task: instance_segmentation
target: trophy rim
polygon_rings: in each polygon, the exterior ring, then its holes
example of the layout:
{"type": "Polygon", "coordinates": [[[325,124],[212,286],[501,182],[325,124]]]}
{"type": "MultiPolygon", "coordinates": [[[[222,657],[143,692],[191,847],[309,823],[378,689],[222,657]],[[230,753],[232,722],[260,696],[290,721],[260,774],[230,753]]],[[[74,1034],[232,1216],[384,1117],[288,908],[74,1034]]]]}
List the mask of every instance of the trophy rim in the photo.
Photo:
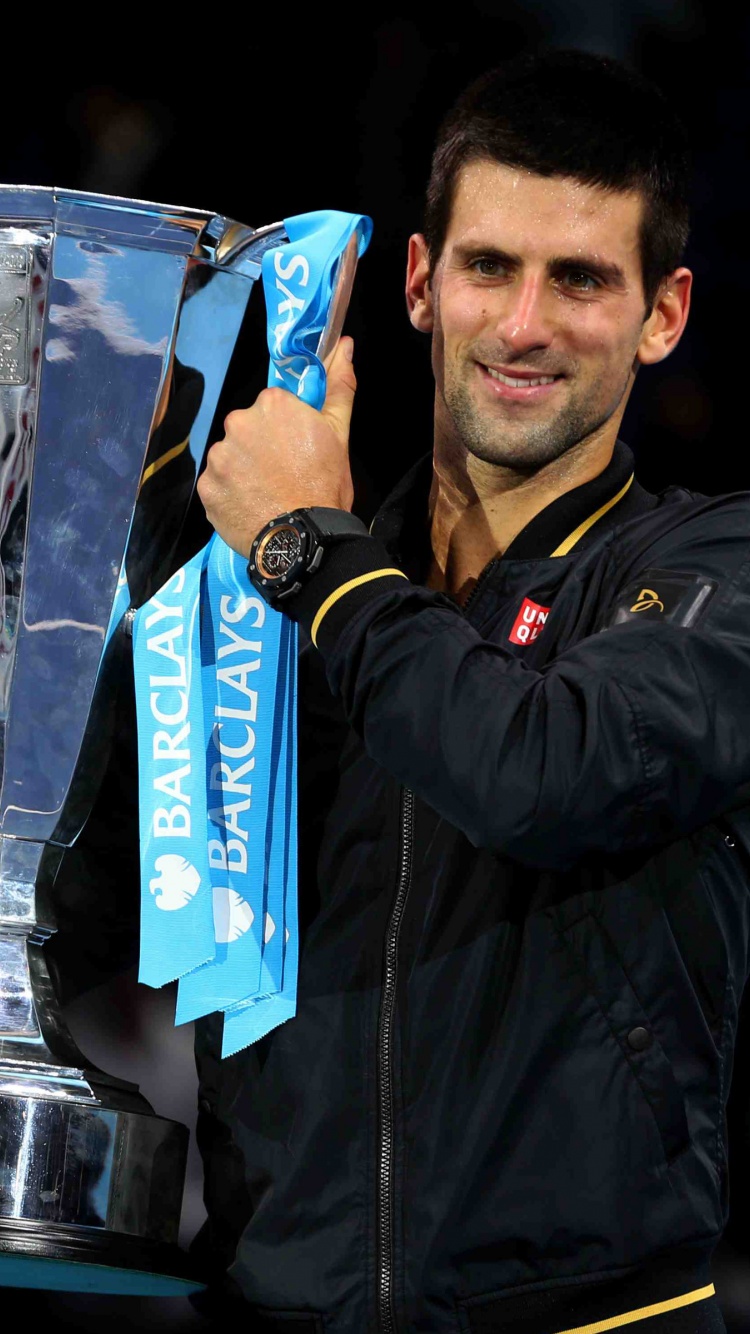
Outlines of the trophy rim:
{"type": "Polygon", "coordinates": [[[228,216],[218,210],[197,208],[191,206],[172,204],[126,196],[112,195],[63,186],[22,183],[0,182],[0,202],[5,195],[27,194],[38,198],[45,197],[55,202],[61,201],[71,202],[80,201],[91,205],[116,206],[122,211],[143,212],[156,212],[170,216],[177,215],[207,222],[214,218],[223,218],[228,216]]]}

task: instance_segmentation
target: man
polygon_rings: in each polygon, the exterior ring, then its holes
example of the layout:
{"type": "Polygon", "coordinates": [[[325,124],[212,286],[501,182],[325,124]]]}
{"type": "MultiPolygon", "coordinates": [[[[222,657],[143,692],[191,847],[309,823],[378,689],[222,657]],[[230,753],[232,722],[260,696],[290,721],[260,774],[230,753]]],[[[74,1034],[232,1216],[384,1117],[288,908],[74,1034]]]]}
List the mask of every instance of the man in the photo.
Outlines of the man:
{"type": "Polygon", "coordinates": [[[428,193],[426,233],[410,239],[406,291],[411,323],[431,337],[435,386],[434,447],[385,504],[369,533],[353,519],[347,440],[355,382],[346,338],[335,355],[322,415],[280,390],[265,391],[250,410],[231,414],[199,487],[209,517],[226,541],[253,560],[253,576],[272,602],[288,584],[283,541],[266,567],[255,537],[298,539],[310,508],[329,535],[315,571],[293,562],[298,589],[277,603],[313,640],[302,656],[302,943],[298,1016],[234,1062],[218,1063],[212,1022],[198,1036],[210,1222],[206,1237],[266,1329],[389,1334],[415,1331],[593,1332],[641,1322],[649,1334],[723,1330],[708,1263],[727,1216],[725,1113],[738,999],[748,971],[748,800],[750,733],[743,723],[750,684],[749,497],[707,499],[674,487],[658,498],[639,488],[617,430],[638,368],[664,359],[678,343],[688,315],[691,274],[680,262],[687,231],[685,153],[680,131],[659,93],[613,62],[577,52],[518,61],[486,77],[462,96],[440,132],[428,193]]]}

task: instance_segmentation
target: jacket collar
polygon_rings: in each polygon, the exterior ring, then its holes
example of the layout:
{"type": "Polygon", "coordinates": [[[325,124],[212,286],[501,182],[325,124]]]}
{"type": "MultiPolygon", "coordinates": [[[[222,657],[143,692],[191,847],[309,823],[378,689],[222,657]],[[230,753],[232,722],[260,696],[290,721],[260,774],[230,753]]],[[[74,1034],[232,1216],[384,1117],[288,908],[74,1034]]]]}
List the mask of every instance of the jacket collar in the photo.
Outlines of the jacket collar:
{"type": "MultiPolygon", "coordinates": [[[[657,498],[643,489],[634,477],[633,457],[629,448],[618,439],[609,464],[598,476],[555,499],[526,525],[503,554],[502,560],[542,559],[584,549],[605,532],[657,504],[657,498]]],[[[377,513],[371,527],[372,534],[382,540],[412,578],[421,581],[429,563],[429,517],[428,504],[433,472],[431,452],[420,458],[395,487],[377,513]]]]}

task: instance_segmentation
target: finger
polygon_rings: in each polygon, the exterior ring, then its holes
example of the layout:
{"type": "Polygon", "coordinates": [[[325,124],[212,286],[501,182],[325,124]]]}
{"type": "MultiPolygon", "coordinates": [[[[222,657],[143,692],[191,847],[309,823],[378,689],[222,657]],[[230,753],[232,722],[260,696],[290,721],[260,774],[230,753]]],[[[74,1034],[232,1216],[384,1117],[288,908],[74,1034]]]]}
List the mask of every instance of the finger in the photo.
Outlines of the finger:
{"type": "Polygon", "coordinates": [[[352,362],[353,340],[348,337],[339,340],[327,371],[327,392],[322,414],[344,442],[348,439],[352,410],[357,384],[352,362]]]}

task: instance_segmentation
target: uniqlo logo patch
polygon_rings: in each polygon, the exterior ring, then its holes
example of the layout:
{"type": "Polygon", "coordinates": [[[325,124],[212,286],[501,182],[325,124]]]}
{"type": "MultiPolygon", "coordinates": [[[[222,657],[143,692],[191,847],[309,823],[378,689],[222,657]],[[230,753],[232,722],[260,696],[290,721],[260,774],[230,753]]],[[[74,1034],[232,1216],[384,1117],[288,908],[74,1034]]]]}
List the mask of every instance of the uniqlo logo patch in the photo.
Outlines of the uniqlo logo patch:
{"type": "Polygon", "coordinates": [[[527,597],[523,602],[515,621],[509,637],[510,642],[518,644],[526,644],[536,639],[545,625],[550,608],[536,603],[527,597]]]}

